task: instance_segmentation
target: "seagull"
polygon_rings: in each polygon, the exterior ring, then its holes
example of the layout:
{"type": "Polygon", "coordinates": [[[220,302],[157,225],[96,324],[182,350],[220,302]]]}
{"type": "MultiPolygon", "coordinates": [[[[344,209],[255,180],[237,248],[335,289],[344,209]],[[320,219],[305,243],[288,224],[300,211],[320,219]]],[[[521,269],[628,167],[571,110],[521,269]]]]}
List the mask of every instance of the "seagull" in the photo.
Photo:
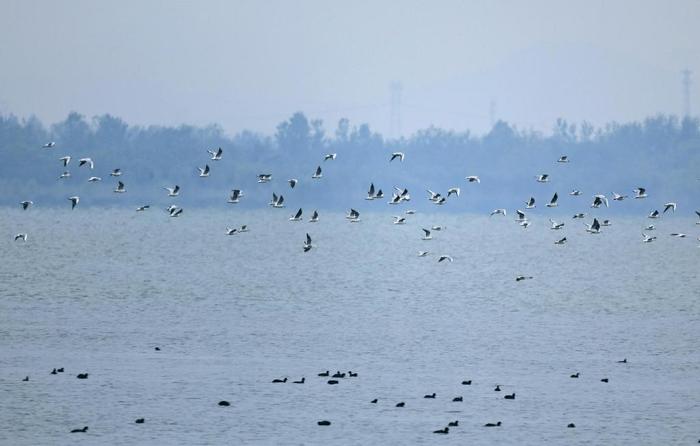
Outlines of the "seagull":
{"type": "Polygon", "coordinates": [[[418,251],[418,257],[424,257],[428,255],[430,253],[427,251],[418,251]]]}
{"type": "Polygon", "coordinates": [[[91,176],[87,181],[92,183],[101,181],[102,179],[101,177],[93,176],[91,176]]]}
{"type": "Polygon", "coordinates": [[[168,191],[168,196],[172,197],[177,196],[178,196],[180,191],[180,187],[177,185],[176,185],[172,188],[165,187],[164,189],[168,191]]]}
{"type": "Polygon", "coordinates": [[[417,212],[415,210],[409,209],[410,210],[406,210],[405,213],[407,215],[413,215],[417,212]]]}
{"type": "MultiPolygon", "coordinates": [[[[698,218],[700,218],[700,211],[695,210],[697,211],[694,212],[698,215],[698,218]]],[[[699,221],[695,223],[697,224],[695,225],[700,225],[700,221],[699,221]]]]}
{"type": "Polygon", "coordinates": [[[242,225],[238,232],[240,233],[245,232],[249,232],[249,230],[247,226],[247,225],[243,224],[245,225],[242,225]]]}
{"type": "Polygon", "coordinates": [[[394,193],[390,202],[387,203],[394,205],[395,205],[399,204],[402,200],[400,195],[396,193],[394,193]]]}
{"type": "Polygon", "coordinates": [[[518,224],[524,228],[522,229],[527,229],[531,223],[527,220],[525,220],[521,222],[518,224]]]}
{"type": "Polygon", "coordinates": [[[402,163],[404,160],[405,154],[402,152],[393,152],[391,155],[390,162],[398,158],[402,163]]]}
{"type": "Polygon", "coordinates": [[[642,241],[645,243],[650,243],[656,239],[656,236],[650,236],[644,233],[642,233],[643,239],[642,241]]]}
{"type": "Polygon", "coordinates": [[[336,153],[329,153],[331,154],[326,154],[324,157],[324,162],[330,160],[335,160],[337,155],[336,153]]]}
{"type": "Polygon", "coordinates": [[[314,211],[310,219],[309,218],[309,222],[318,222],[319,220],[319,215],[317,210],[314,210],[314,211]]]}
{"type": "Polygon", "coordinates": [[[56,144],[56,142],[52,141],[47,143],[46,142],[43,146],[42,144],[42,148],[53,148],[56,144]]]}
{"type": "Polygon", "coordinates": [[[230,235],[234,235],[237,234],[238,230],[237,228],[227,228],[226,230],[226,234],[230,236],[230,235]]]}
{"type": "Polygon", "coordinates": [[[393,224],[397,225],[404,224],[405,224],[406,220],[406,218],[405,217],[397,216],[393,216],[394,220],[393,224]]]}
{"type": "Polygon", "coordinates": [[[306,240],[305,240],[303,248],[304,252],[308,252],[309,250],[313,248],[312,241],[312,240],[309,234],[307,232],[306,234],[306,240]]]}
{"type": "Polygon", "coordinates": [[[675,202],[670,202],[663,205],[665,206],[663,212],[664,213],[665,213],[670,209],[674,212],[675,212],[677,205],[675,202]]]}
{"type": "Polygon", "coordinates": [[[450,262],[453,262],[453,258],[451,256],[447,255],[441,255],[438,260],[438,264],[439,263],[446,260],[450,262]]]}
{"type": "Polygon", "coordinates": [[[563,228],[565,224],[565,223],[562,222],[562,223],[557,222],[551,219],[549,219],[550,223],[551,223],[551,227],[550,229],[554,230],[558,230],[563,228]]]}
{"type": "Polygon", "coordinates": [[[598,194],[594,196],[593,204],[592,202],[591,207],[594,208],[599,208],[601,204],[605,204],[606,207],[610,207],[607,198],[604,196],[606,195],[598,194]]]}
{"type": "Polygon", "coordinates": [[[506,216],[507,212],[506,209],[494,209],[490,214],[490,216],[497,215],[501,215],[506,216]]]}
{"type": "Polygon", "coordinates": [[[115,168],[117,169],[112,169],[114,170],[110,173],[110,177],[111,176],[117,177],[122,175],[122,172],[120,168],[115,168]]]}
{"type": "MultiPolygon", "coordinates": [[[[524,212],[520,210],[516,210],[517,218],[514,220],[517,222],[523,222],[527,220],[526,216],[524,212]]],[[[504,214],[505,216],[505,213],[504,214]]]]}
{"type": "Polygon", "coordinates": [[[69,164],[71,160],[71,156],[64,156],[58,159],[62,162],[64,167],[65,167],[69,164]]]}
{"type": "Polygon", "coordinates": [[[209,177],[210,173],[210,169],[207,163],[204,168],[198,168],[199,172],[200,172],[199,175],[201,177],[209,177]]]}
{"type": "Polygon", "coordinates": [[[58,179],[69,178],[71,175],[69,171],[64,171],[59,177],[58,179]]]}
{"type": "Polygon", "coordinates": [[[560,156],[560,157],[557,162],[560,163],[568,163],[569,161],[568,157],[569,156],[565,155],[560,156]]]}
{"type": "Polygon", "coordinates": [[[438,200],[434,201],[434,204],[439,205],[444,205],[447,199],[445,198],[447,197],[440,197],[438,200]]]}
{"type": "Polygon", "coordinates": [[[80,200],[79,196],[74,196],[67,198],[71,201],[72,205],[72,209],[74,209],[76,207],[80,200]]]}
{"type": "Polygon", "coordinates": [[[647,197],[646,190],[646,189],[642,187],[638,187],[637,189],[634,189],[635,194],[634,198],[636,199],[640,199],[645,198],[647,197]]]}
{"type": "Polygon", "coordinates": [[[298,182],[298,180],[294,178],[290,179],[288,181],[290,188],[294,188],[298,182]]]}
{"type": "Polygon", "coordinates": [[[430,230],[423,228],[422,230],[424,231],[425,235],[426,236],[422,237],[422,240],[430,240],[432,239],[431,232],[430,230]]]}
{"type": "Polygon", "coordinates": [[[468,182],[473,183],[473,182],[480,183],[480,179],[478,176],[472,175],[470,176],[468,176],[465,178],[468,182]]]}
{"type": "Polygon", "coordinates": [[[400,197],[401,200],[406,201],[410,201],[411,197],[410,198],[409,192],[407,188],[402,189],[396,186],[394,186],[394,188],[397,192],[400,197]]]}
{"type": "Polygon", "coordinates": [[[273,199],[275,200],[274,203],[271,203],[272,206],[276,208],[283,208],[284,206],[284,198],[281,194],[277,199],[276,196],[273,192],[273,199]]]}
{"type": "Polygon", "coordinates": [[[320,165],[318,165],[316,170],[314,174],[312,176],[313,179],[318,179],[322,178],[322,170],[320,165]]]}
{"type": "Polygon", "coordinates": [[[555,207],[557,206],[558,194],[555,192],[552,198],[548,204],[546,204],[546,207],[555,207]]]}
{"type": "Polygon", "coordinates": [[[658,210],[653,210],[648,216],[648,218],[655,219],[660,218],[660,214],[658,210]]]}
{"type": "Polygon", "coordinates": [[[622,201],[626,198],[628,198],[628,196],[626,195],[622,195],[615,192],[612,192],[613,198],[611,198],[615,201],[622,201]]]}
{"type": "Polygon", "coordinates": [[[292,216],[288,219],[291,221],[301,221],[302,219],[302,208],[299,208],[295,215],[292,216]]]}
{"type": "Polygon", "coordinates": [[[685,238],[686,236],[686,234],[682,233],[672,233],[669,235],[679,238],[685,238]]]}
{"type": "Polygon", "coordinates": [[[375,193],[375,188],[373,183],[371,183],[368,191],[367,194],[366,200],[373,200],[376,198],[375,193]]]}
{"type": "Polygon", "coordinates": [[[459,197],[461,191],[459,187],[453,187],[449,189],[448,190],[448,196],[446,197],[450,197],[452,194],[456,194],[457,197],[459,197]]]}
{"type": "Polygon", "coordinates": [[[601,226],[611,226],[612,222],[608,219],[605,219],[601,224],[601,226]]]}
{"type": "Polygon", "coordinates": [[[379,199],[383,198],[384,195],[382,190],[380,189],[376,192],[375,198],[379,199]]]}
{"type": "Polygon", "coordinates": [[[580,196],[582,194],[580,190],[573,189],[569,194],[569,195],[574,196],[580,196]]]}
{"type": "Polygon", "coordinates": [[[533,276],[528,276],[518,275],[520,276],[516,276],[516,282],[533,279],[533,276]]]}
{"type": "Polygon", "coordinates": [[[115,190],[113,191],[116,193],[125,193],[126,191],[124,183],[122,181],[118,181],[118,184],[115,190]]]}
{"type": "Polygon", "coordinates": [[[139,207],[135,210],[138,212],[142,212],[150,208],[150,205],[144,205],[139,207]]]}
{"type": "Polygon", "coordinates": [[[427,191],[430,195],[429,200],[434,202],[439,200],[442,194],[434,192],[428,189],[427,190],[427,191]]]}
{"type": "Polygon", "coordinates": [[[27,210],[32,204],[33,206],[33,201],[23,201],[19,203],[22,205],[23,210],[27,210]]]}
{"type": "Polygon", "coordinates": [[[359,222],[360,220],[359,216],[360,214],[359,212],[354,209],[351,208],[349,212],[346,216],[346,219],[350,220],[350,222],[359,222]]]}
{"type": "Polygon", "coordinates": [[[239,200],[242,195],[241,190],[237,189],[233,189],[232,191],[231,189],[231,194],[228,200],[228,203],[235,204],[235,203],[239,203],[239,200]]]}
{"type": "Polygon", "coordinates": [[[14,240],[16,241],[20,239],[26,242],[27,240],[28,235],[25,233],[20,233],[15,235],[14,240]]]}
{"type": "Polygon", "coordinates": [[[536,207],[535,203],[535,199],[534,197],[530,197],[530,198],[526,203],[526,209],[531,209],[536,207]]]}
{"type": "Polygon", "coordinates": [[[650,230],[655,230],[655,225],[651,224],[652,225],[647,225],[645,228],[645,230],[652,231],[650,230]]]}
{"type": "Polygon", "coordinates": [[[94,164],[91,158],[81,158],[79,161],[79,167],[85,165],[89,165],[90,169],[92,169],[94,168],[94,164]]]}
{"type": "Polygon", "coordinates": [[[558,245],[562,245],[566,243],[568,238],[564,237],[559,240],[555,241],[554,244],[558,245]]]}
{"type": "Polygon", "coordinates": [[[577,213],[571,218],[576,219],[581,219],[585,218],[586,214],[584,213],[577,213]]]}
{"type": "Polygon", "coordinates": [[[537,181],[537,182],[544,183],[549,182],[549,175],[547,174],[541,174],[535,177],[537,181]]]}
{"type": "Polygon", "coordinates": [[[171,206],[169,211],[170,215],[168,216],[173,217],[178,217],[182,214],[183,210],[184,209],[175,206],[171,206]]]}
{"type": "Polygon", "coordinates": [[[431,227],[431,230],[436,231],[440,231],[444,229],[446,229],[447,228],[442,226],[436,225],[435,225],[431,227]]]}
{"type": "Polygon", "coordinates": [[[207,151],[211,156],[211,160],[217,161],[222,159],[223,150],[222,150],[220,146],[216,152],[215,152],[211,150],[207,150],[207,151]]]}
{"type": "Polygon", "coordinates": [[[258,183],[265,183],[270,182],[272,178],[272,174],[259,174],[258,177],[258,183]]]}
{"type": "Polygon", "coordinates": [[[592,234],[596,234],[600,233],[600,224],[596,217],[590,225],[585,225],[587,226],[586,231],[592,234]]]}

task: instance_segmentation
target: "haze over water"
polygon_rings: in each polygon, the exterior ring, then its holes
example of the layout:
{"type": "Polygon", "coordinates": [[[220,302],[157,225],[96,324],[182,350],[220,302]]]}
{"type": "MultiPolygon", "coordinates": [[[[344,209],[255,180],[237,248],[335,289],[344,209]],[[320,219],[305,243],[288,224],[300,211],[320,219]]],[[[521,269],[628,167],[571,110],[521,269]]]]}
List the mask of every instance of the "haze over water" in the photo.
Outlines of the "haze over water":
{"type": "Polygon", "coordinates": [[[25,244],[2,238],[3,259],[0,275],[0,444],[433,444],[438,441],[450,444],[690,444],[700,437],[700,355],[697,350],[700,316],[697,241],[667,237],[665,229],[693,227],[694,221],[681,217],[659,222],[665,236],[650,245],[639,242],[645,217],[619,217],[599,235],[591,235],[567,214],[557,217],[567,225],[563,231],[550,231],[544,217],[535,215],[527,231],[506,218],[459,214],[417,214],[404,226],[394,226],[386,213],[362,213],[362,222],[350,225],[341,214],[322,213],[319,224],[286,221],[291,209],[246,211],[189,208],[178,220],[157,209],[138,214],[130,210],[86,208],[74,211],[36,208],[26,212],[5,208],[0,214],[0,227],[21,221],[32,236],[25,244]],[[317,373],[354,370],[360,374],[331,387],[317,373]],[[439,224],[447,227],[430,241],[420,241],[421,228],[439,224]],[[248,223],[251,231],[227,238],[221,228],[248,223]],[[430,433],[454,419],[461,423],[443,438],[430,433]],[[306,231],[313,234],[315,249],[305,254],[301,248],[306,231]],[[304,377],[307,384],[271,384],[271,379],[304,377]],[[551,241],[561,233],[569,238],[568,245],[554,246],[551,241]],[[436,263],[439,253],[454,256],[454,263],[436,263]],[[88,434],[68,434],[69,429],[90,425],[88,434]],[[486,429],[482,424],[501,420],[502,428],[486,429]],[[321,418],[333,421],[328,429],[315,424],[321,418]],[[429,257],[417,258],[417,249],[431,250],[429,257]],[[533,279],[516,283],[517,274],[532,275],[533,279]],[[65,367],[65,374],[49,375],[53,367],[65,367]],[[231,402],[229,409],[216,406],[222,398],[231,402]],[[89,380],[74,379],[80,372],[90,372],[89,380]],[[503,400],[504,393],[517,394],[515,401],[503,400]],[[132,424],[139,417],[146,417],[145,425],[132,424]],[[493,392],[494,384],[502,384],[503,392],[493,392]],[[436,391],[435,401],[421,398],[436,391]],[[463,403],[450,402],[461,394],[463,403]]]}

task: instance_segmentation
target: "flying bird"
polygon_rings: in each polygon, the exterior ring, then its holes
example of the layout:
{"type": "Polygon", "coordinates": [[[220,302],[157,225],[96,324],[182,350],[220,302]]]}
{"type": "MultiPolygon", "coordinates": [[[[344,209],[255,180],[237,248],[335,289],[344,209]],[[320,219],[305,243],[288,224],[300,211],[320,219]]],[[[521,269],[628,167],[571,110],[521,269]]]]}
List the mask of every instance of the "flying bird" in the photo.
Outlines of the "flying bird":
{"type": "Polygon", "coordinates": [[[232,191],[231,189],[231,194],[227,202],[232,204],[239,203],[239,201],[242,196],[241,190],[237,189],[233,189],[232,191]]]}
{"type": "Polygon", "coordinates": [[[115,168],[117,169],[112,169],[114,170],[110,173],[110,177],[111,176],[117,177],[122,175],[122,172],[120,168],[115,168]]]}
{"type": "Polygon", "coordinates": [[[605,204],[606,207],[609,207],[609,203],[607,198],[603,195],[602,194],[598,194],[594,196],[594,199],[591,205],[592,208],[599,208],[601,204],[605,204]]]}
{"type": "Polygon", "coordinates": [[[164,189],[168,191],[168,196],[172,197],[177,196],[178,196],[180,191],[180,187],[177,185],[176,184],[173,188],[165,187],[164,189]]]}
{"type": "Polygon", "coordinates": [[[320,165],[318,165],[316,170],[314,174],[312,176],[313,179],[318,179],[322,178],[322,169],[320,165]]]}
{"type": "Polygon", "coordinates": [[[601,226],[597,218],[594,218],[593,222],[589,225],[585,225],[587,226],[586,231],[592,234],[596,234],[600,233],[600,228],[601,226]]]}
{"type": "Polygon", "coordinates": [[[298,182],[298,180],[294,178],[288,180],[288,182],[291,189],[295,188],[295,187],[298,182]]]}
{"type": "Polygon", "coordinates": [[[230,235],[234,235],[238,233],[238,229],[236,228],[231,228],[227,227],[226,232],[226,234],[230,236],[230,235]]]}
{"type": "Polygon", "coordinates": [[[204,168],[200,168],[198,167],[200,177],[209,177],[210,173],[210,168],[207,163],[204,168]]]}
{"type": "Polygon", "coordinates": [[[446,260],[450,262],[453,262],[453,258],[451,256],[447,255],[441,255],[438,260],[438,263],[442,262],[446,260]]]}
{"type": "Polygon", "coordinates": [[[406,220],[406,218],[405,217],[397,216],[393,216],[394,220],[393,224],[398,225],[405,224],[406,220]]]}
{"type": "Polygon", "coordinates": [[[686,234],[682,233],[671,233],[670,235],[674,237],[681,238],[685,238],[686,236],[686,234]]]}
{"type": "Polygon", "coordinates": [[[25,233],[19,233],[15,235],[14,240],[15,241],[20,240],[20,239],[25,242],[27,241],[28,235],[25,233]]]}
{"type": "Polygon", "coordinates": [[[547,174],[540,174],[535,177],[537,181],[537,182],[544,183],[549,182],[549,175],[547,174]]]}
{"type": "Polygon", "coordinates": [[[663,205],[665,206],[663,212],[664,213],[665,213],[670,209],[674,212],[675,212],[677,205],[675,202],[670,202],[663,205]]]}
{"type": "Polygon", "coordinates": [[[51,148],[55,147],[56,143],[57,142],[52,141],[47,143],[46,142],[43,146],[42,144],[42,148],[51,148]]]}
{"type": "Polygon", "coordinates": [[[619,194],[615,192],[612,192],[613,198],[612,196],[613,201],[622,201],[627,198],[629,197],[626,195],[619,194]]]}
{"type": "Polygon", "coordinates": [[[326,154],[324,157],[324,161],[333,160],[335,160],[337,155],[336,153],[329,153],[331,154],[326,154]]]}
{"type": "Polygon", "coordinates": [[[448,190],[448,196],[446,197],[450,197],[453,193],[454,194],[458,197],[460,196],[460,191],[461,191],[459,187],[453,187],[449,189],[448,190]]]}
{"type": "Polygon", "coordinates": [[[295,215],[292,216],[288,219],[291,221],[301,221],[302,219],[302,212],[303,214],[302,208],[299,208],[295,215]]]}
{"type": "Polygon", "coordinates": [[[569,195],[574,196],[580,196],[582,194],[580,190],[573,189],[569,194],[569,195]]]}
{"type": "Polygon", "coordinates": [[[427,251],[418,251],[418,257],[424,257],[428,255],[430,253],[427,251]]]}
{"type": "Polygon", "coordinates": [[[567,155],[563,155],[556,161],[559,163],[568,163],[569,161],[569,160],[567,155]]]}
{"type": "Polygon", "coordinates": [[[27,201],[29,200],[20,202],[21,205],[23,210],[27,210],[32,204],[33,206],[33,201],[27,201]]]}
{"type": "Polygon", "coordinates": [[[91,158],[81,158],[79,161],[79,167],[84,165],[88,165],[90,169],[93,169],[94,167],[94,163],[91,158]]]}
{"type": "Polygon", "coordinates": [[[404,160],[405,154],[402,152],[393,152],[391,155],[390,162],[398,158],[402,163],[404,160]]]}
{"type": "Polygon", "coordinates": [[[643,238],[642,242],[646,243],[650,243],[656,239],[656,236],[650,236],[644,233],[642,233],[643,238]]]}
{"type": "Polygon", "coordinates": [[[92,176],[86,181],[93,183],[101,181],[102,179],[101,177],[93,176],[92,176]]]}
{"type": "Polygon", "coordinates": [[[216,152],[215,152],[211,150],[207,150],[207,151],[211,156],[211,158],[209,159],[216,161],[221,160],[222,158],[223,151],[221,147],[220,146],[216,152]]]}
{"type": "Polygon", "coordinates": [[[473,182],[480,183],[480,179],[478,176],[472,175],[470,176],[468,176],[465,178],[468,182],[473,183],[473,182]]]}
{"type": "Polygon", "coordinates": [[[144,206],[140,206],[135,210],[138,212],[142,212],[150,208],[150,205],[142,205],[144,206]]]}
{"type": "Polygon", "coordinates": [[[122,181],[118,181],[117,187],[114,190],[115,193],[125,193],[126,191],[124,183],[122,181]]]}
{"type": "Polygon", "coordinates": [[[69,178],[71,175],[69,171],[64,171],[59,177],[58,179],[69,178]]]}
{"type": "Polygon", "coordinates": [[[350,222],[359,222],[360,220],[359,215],[360,217],[360,213],[354,209],[350,209],[349,213],[346,215],[346,219],[350,220],[350,222]]]}
{"type": "Polygon", "coordinates": [[[423,228],[422,229],[425,234],[423,238],[422,236],[422,240],[432,240],[431,231],[427,229],[423,228]]]}
{"type": "Polygon", "coordinates": [[[551,224],[551,228],[549,229],[555,230],[559,230],[563,228],[565,224],[565,223],[562,222],[562,223],[557,222],[551,219],[549,219],[549,220],[551,224]]]}
{"type": "Polygon", "coordinates": [[[278,198],[273,192],[273,202],[269,203],[272,204],[270,205],[276,208],[283,208],[284,206],[284,198],[281,194],[278,198]]]}
{"type": "Polygon", "coordinates": [[[646,190],[646,189],[642,187],[637,187],[639,188],[634,189],[635,194],[634,198],[636,199],[640,199],[645,198],[647,197],[646,190]]]}
{"type": "MultiPolygon", "coordinates": [[[[527,218],[524,212],[520,210],[516,210],[516,214],[517,216],[515,220],[517,222],[522,222],[527,220],[527,218]]],[[[504,214],[505,216],[505,213],[504,214]]]]}
{"type": "Polygon", "coordinates": [[[653,210],[648,216],[648,218],[655,219],[661,218],[660,217],[661,215],[659,211],[657,210],[653,210]]]}
{"type": "Polygon", "coordinates": [[[567,242],[567,238],[565,237],[562,238],[554,242],[554,244],[561,245],[565,244],[567,242]]]}
{"type": "Polygon", "coordinates": [[[313,248],[312,241],[312,240],[309,234],[307,232],[306,235],[306,240],[305,240],[303,248],[304,252],[307,252],[313,248]]]}
{"type": "Polygon", "coordinates": [[[529,276],[519,275],[520,276],[516,276],[516,282],[527,280],[529,280],[533,279],[533,276],[529,276]]]}
{"type": "Polygon", "coordinates": [[[309,218],[309,222],[313,223],[319,221],[319,215],[317,210],[314,210],[314,211],[310,219],[309,218]]]}
{"type": "Polygon", "coordinates": [[[175,206],[171,206],[169,209],[169,216],[172,217],[178,217],[182,214],[183,210],[184,209],[175,206]]]}
{"type": "Polygon", "coordinates": [[[71,160],[71,156],[64,156],[58,159],[62,162],[64,167],[65,167],[69,164],[71,160]]]}
{"type": "Polygon", "coordinates": [[[504,210],[503,208],[501,209],[494,209],[490,214],[490,216],[497,215],[501,215],[506,216],[507,212],[505,208],[504,210]]]}
{"type": "Polygon", "coordinates": [[[548,204],[546,204],[546,207],[555,207],[557,206],[558,194],[555,192],[553,196],[548,204]]]}
{"type": "Polygon", "coordinates": [[[70,200],[72,204],[71,210],[72,209],[74,209],[76,207],[80,200],[79,196],[73,196],[68,198],[68,200],[70,200]]]}
{"type": "Polygon", "coordinates": [[[272,178],[272,174],[259,174],[258,177],[258,183],[265,183],[270,182],[272,178]]]}
{"type": "Polygon", "coordinates": [[[367,198],[366,196],[365,200],[373,200],[378,197],[375,196],[375,188],[373,183],[371,183],[369,189],[367,193],[367,198]]]}
{"type": "Polygon", "coordinates": [[[526,209],[531,209],[536,207],[535,200],[535,198],[534,197],[530,197],[530,198],[526,203],[526,209]]]}

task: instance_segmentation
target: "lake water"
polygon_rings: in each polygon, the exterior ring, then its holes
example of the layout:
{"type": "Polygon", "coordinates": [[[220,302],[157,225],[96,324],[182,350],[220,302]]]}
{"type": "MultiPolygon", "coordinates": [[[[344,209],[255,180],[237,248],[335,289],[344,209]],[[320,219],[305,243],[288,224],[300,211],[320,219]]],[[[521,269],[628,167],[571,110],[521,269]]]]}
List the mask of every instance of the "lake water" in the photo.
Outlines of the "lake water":
{"type": "Polygon", "coordinates": [[[320,223],[288,222],[291,209],[251,211],[186,209],[181,218],[170,218],[161,210],[102,209],[50,210],[37,208],[26,212],[0,208],[0,443],[10,445],[79,444],[288,444],[469,444],[656,445],[696,443],[700,437],[700,253],[694,221],[672,216],[659,222],[655,243],[642,244],[640,231],[647,218],[619,217],[599,235],[586,234],[579,221],[560,215],[567,227],[551,232],[546,217],[533,217],[533,225],[525,230],[508,218],[467,215],[415,215],[403,226],[393,225],[391,215],[362,213],[362,222],[352,225],[339,214],[321,213],[320,223]],[[316,374],[324,370],[360,373],[332,387],[316,374]],[[224,228],[248,223],[251,232],[226,237],[224,228]],[[456,419],[461,424],[444,437],[431,433],[456,419]],[[421,226],[447,226],[423,242],[421,226]],[[273,378],[303,378],[306,384],[271,384],[273,378]],[[302,253],[306,231],[312,235],[315,249],[302,253]],[[27,243],[12,241],[16,232],[29,232],[27,243]],[[689,233],[685,240],[667,236],[675,230],[689,233]],[[552,242],[566,234],[570,243],[559,247],[552,242]],[[454,263],[436,261],[439,254],[452,255],[454,263]],[[88,425],[88,433],[71,435],[68,431],[88,425]],[[484,422],[503,421],[501,428],[484,428],[484,422]],[[65,374],[49,375],[53,367],[65,367],[65,374]],[[90,372],[87,381],[74,378],[80,372],[90,372]],[[318,420],[331,420],[331,427],[317,426],[318,420]],[[415,254],[422,249],[432,253],[422,259],[415,254]],[[232,402],[230,408],[216,405],[222,399],[232,402]],[[504,394],[514,392],[516,400],[503,400],[504,394]],[[535,277],[516,283],[518,274],[535,277]],[[435,391],[437,399],[422,398],[435,391]]]}

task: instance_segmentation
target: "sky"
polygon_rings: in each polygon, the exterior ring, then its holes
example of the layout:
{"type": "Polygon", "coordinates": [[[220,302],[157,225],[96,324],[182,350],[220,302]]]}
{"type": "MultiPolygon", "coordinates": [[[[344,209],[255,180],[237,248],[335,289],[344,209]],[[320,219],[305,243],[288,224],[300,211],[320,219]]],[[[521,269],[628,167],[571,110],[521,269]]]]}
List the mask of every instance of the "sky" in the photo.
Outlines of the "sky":
{"type": "Polygon", "coordinates": [[[0,0],[0,113],[27,117],[35,115],[48,124],[62,120],[72,110],[90,117],[108,112],[136,125],[219,124],[229,135],[247,129],[273,135],[276,125],[297,111],[322,120],[329,134],[343,116],[355,124],[366,123],[387,136],[408,135],[432,125],[448,129],[484,134],[496,118],[524,128],[548,133],[557,118],[600,125],[610,121],[638,120],[659,113],[683,114],[682,69],[692,69],[691,103],[693,116],[700,110],[700,0],[652,1],[587,0],[583,1],[334,1],[330,0],[270,1],[70,1],[0,0]],[[401,122],[392,124],[391,83],[401,83],[400,105],[392,107],[401,122]]]}

